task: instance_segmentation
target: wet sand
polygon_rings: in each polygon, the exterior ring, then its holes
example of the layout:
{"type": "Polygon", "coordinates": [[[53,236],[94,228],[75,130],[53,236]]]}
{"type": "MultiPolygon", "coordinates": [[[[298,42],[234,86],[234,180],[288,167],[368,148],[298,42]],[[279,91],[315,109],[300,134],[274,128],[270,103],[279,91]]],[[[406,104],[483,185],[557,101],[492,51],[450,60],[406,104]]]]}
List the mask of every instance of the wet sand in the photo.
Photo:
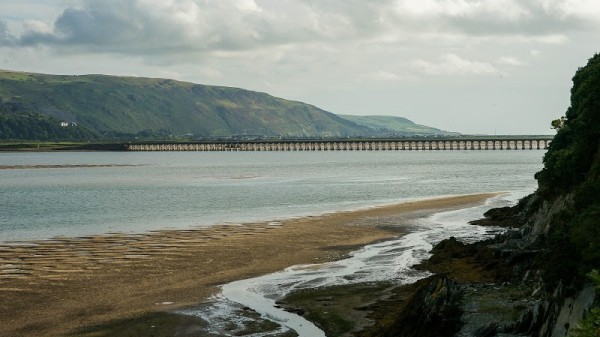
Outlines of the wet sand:
{"type": "Polygon", "coordinates": [[[483,203],[486,199],[496,195],[492,193],[432,199],[368,209],[266,223],[235,225],[225,225],[189,230],[167,230],[135,235],[114,234],[76,238],[66,238],[6,245],[0,245],[0,336],[64,336],[86,327],[157,311],[165,311],[201,303],[218,290],[218,285],[232,281],[277,271],[292,265],[321,262],[339,259],[358,246],[401,235],[403,221],[445,210],[464,208],[483,203]]]}

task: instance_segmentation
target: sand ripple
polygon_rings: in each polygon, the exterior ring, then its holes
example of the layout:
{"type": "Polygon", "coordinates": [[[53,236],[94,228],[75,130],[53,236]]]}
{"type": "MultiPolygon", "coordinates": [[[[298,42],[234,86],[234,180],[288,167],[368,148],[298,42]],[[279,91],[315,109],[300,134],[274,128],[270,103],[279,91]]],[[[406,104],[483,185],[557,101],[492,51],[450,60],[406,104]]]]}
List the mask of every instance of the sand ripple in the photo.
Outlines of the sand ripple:
{"type": "Polygon", "coordinates": [[[224,225],[186,230],[168,230],[137,234],[115,234],[0,244],[0,336],[61,336],[82,328],[153,311],[179,308],[200,303],[216,292],[221,284],[274,272],[295,265],[336,260],[344,257],[350,251],[370,243],[399,235],[403,227],[392,229],[392,225],[414,218],[414,214],[423,215],[445,209],[454,209],[480,203],[496,194],[450,197],[355,211],[266,223],[238,225],[224,225]],[[161,305],[159,310],[155,303],[171,303],[161,305]]]}

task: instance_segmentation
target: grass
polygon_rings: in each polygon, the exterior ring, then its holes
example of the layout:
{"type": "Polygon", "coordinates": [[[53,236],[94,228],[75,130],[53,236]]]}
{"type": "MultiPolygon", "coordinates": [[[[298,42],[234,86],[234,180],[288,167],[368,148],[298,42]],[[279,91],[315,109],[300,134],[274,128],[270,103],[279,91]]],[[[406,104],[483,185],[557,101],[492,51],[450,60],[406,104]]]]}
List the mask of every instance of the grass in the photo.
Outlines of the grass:
{"type": "MultiPolygon", "coordinates": [[[[67,337],[171,337],[175,336],[180,337],[199,337],[220,336],[214,333],[208,332],[209,327],[207,322],[198,317],[168,312],[155,312],[132,318],[118,320],[104,324],[91,327],[76,331],[66,336],[67,337]]],[[[274,337],[298,337],[297,333],[291,330],[281,333],[276,333],[280,326],[276,323],[261,318],[259,314],[250,310],[244,310],[241,314],[251,319],[249,319],[242,328],[233,324],[229,327],[225,327],[225,334],[235,336],[260,335],[264,334],[274,337]]]]}
{"type": "Polygon", "coordinates": [[[0,151],[58,151],[80,150],[81,151],[119,151],[123,150],[123,144],[110,142],[87,142],[49,141],[8,141],[4,142],[0,142],[0,151]]]}
{"type": "Polygon", "coordinates": [[[141,336],[148,337],[169,337],[174,336],[187,337],[198,336],[198,332],[205,328],[206,323],[199,318],[171,313],[157,312],[130,319],[119,320],[105,325],[96,326],[72,333],[67,337],[137,337],[141,336]]]}
{"type": "MultiPolygon", "coordinates": [[[[391,323],[399,305],[407,297],[405,293],[398,291],[397,286],[387,282],[361,284],[345,285],[314,289],[304,290],[293,293],[281,301],[281,305],[288,310],[299,313],[322,329],[328,337],[353,336],[376,321],[378,326],[387,326],[391,323]]],[[[360,336],[369,336],[363,332],[360,336]]]]}

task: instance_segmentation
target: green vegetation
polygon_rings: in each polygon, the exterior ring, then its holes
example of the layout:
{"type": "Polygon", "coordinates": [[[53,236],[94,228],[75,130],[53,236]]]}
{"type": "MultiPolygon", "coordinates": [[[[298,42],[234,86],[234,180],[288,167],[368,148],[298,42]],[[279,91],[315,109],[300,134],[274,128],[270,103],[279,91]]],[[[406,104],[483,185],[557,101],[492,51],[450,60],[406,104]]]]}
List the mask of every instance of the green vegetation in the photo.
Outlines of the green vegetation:
{"type": "Polygon", "coordinates": [[[377,336],[378,334],[360,330],[371,324],[370,319],[376,319],[378,327],[388,327],[393,321],[400,302],[406,301],[414,286],[409,286],[409,289],[402,292],[397,291],[395,286],[386,282],[364,283],[307,289],[297,291],[287,296],[279,303],[289,311],[295,312],[318,326],[328,337],[347,336],[351,335],[365,337],[377,336]]]}
{"type": "Polygon", "coordinates": [[[599,147],[600,131],[600,55],[595,55],[586,66],[578,70],[573,79],[573,87],[571,91],[571,105],[568,109],[565,117],[552,123],[558,131],[544,159],[545,168],[537,176],[540,186],[540,192],[546,196],[557,195],[567,192],[572,191],[581,184],[584,180],[597,179],[600,172],[600,167],[593,167],[592,164],[599,147]]]}
{"type": "Polygon", "coordinates": [[[40,150],[58,150],[67,149],[79,146],[83,143],[75,142],[69,142],[31,141],[11,141],[9,142],[0,142],[0,151],[17,151],[40,150]]]}
{"type": "MultiPolygon", "coordinates": [[[[104,324],[83,329],[70,334],[66,337],[170,337],[174,336],[183,337],[214,336],[218,335],[213,333],[203,334],[207,327],[207,323],[203,319],[193,316],[172,312],[152,312],[132,318],[117,320],[104,324]]],[[[277,337],[298,337],[296,331],[277,332],[280,328],[279,324],[261,318],[259,314],[253,311],[248,310],[244,310],[243,315],[251,319],[243,323],[237,324],[232,324],[223,328],[230,336],[267,335],[277,337]]]]}
{"type": "Polygon", "coordinates": [[[76,151],[124,151],[125,149],[124,143],[120,142],[94,141],[4,141],[0,143],[0,151],[67,151],[71,150],[76,151]]]}
{"type": "MultiPolygon", "coordinates": [[[[600,308],[592,308],[574,331],[572,336],[577,337],[595,337],[600,336],[600,308]]],[[[600,295],[600,274],[598,270],[594,270],[588,274],[589,278],[591,279],[595,286],[596,292],[596,296],[600,295]]]]}
{"type": "Polygon", "coordinates": [[[449,132],[434,128],[417,124],[403,117],[385,116],[363,116],[341,115],[339,116],[353,122],[370,128],[376,130],[384,136],[455,136],[459,133],[449,132]]]}
{"type": "Polygon", "coordinates": [[[38,128],[25,133],[21,130],[26,121],[38,121],[60,125],[60,122],[76,123],[81,129],[92,130],[96,133],[83,133],[75,137],[93,139],[98,134],[105,138],[166,138],[174,136],[215,137],[325,137],[370,136],[376,133],[371,129],[359,125],[307,104],[276,98],[266,94],[233,88],[202,85],[165,79],[122,77],[100,75],[62,76],[0,71],[0,114],[5,115],[2,125],[8,125],[2,132],[1,139],[70,139],[76,136],[58,134],[51,130],[47,130],[48,135],[37,135],[38,128]],[[16,131],[12,126],[12,119],[20,122],[16,131]]]}
{"type": "Polygon", "coordinates": [[[544,168],[536,176],[539,184],[538,197],[542,200],[551,201],[566,195],[572,197],[572,207],[566,207],[560,215],[554,218],[547,240],[548,250],[543,259],[553,263],[546,270],[546,277],[550,284],[560,279],[568,281],[571,276],[578,282],[584,280],[584,275],[592,269],[600,266],[600,226],[597,221],[600,217],[600,158],[600,75],[600,55],[596,55],[589,60],[588,64],[577,71],[573,79],[573,87],[571,91],[571,104],[566,113],[565,118],[553,123],[558,131],[544,159],[544,168]]]}
{"type": "Polygon", "coordinates": [[[280,99],[267,94],[234,88],[202,85],[166,79],[123,77],[99,75],[64,76],[5,71],[0,70],[0,120],[1,124],[0,139],[54,140],[59,139],[164,139],[217,137],[222,138],[234,137],[247,139],[270,137],[296,138],[311,137],[362,137],[456,135],[452,133],[416,124],[404,118],[384,116],[338,116],[308,104],[280,99]],[[76,128],[59,127],[61,122],[77,124],[76,128]]]}
{"type": "Polygon", "coordinates": [[[175,330],[178,336],[185,337],[197,336],[197,330],[205,326],[205,322],[198,318],[170,313],[150,313],[145,315],[131,319],[127,319],[116,321],[106,325],[92,327],[69,335],[69,337],[135,337],[139,336],[156,337],[161,337],[172,336],[175,330]]]}
{"type": "Polygon", "coordinates": [[[22,139],[35,140],[80,140],[89,139],[91,140],[101,138],[98,133],[88,128],[70,124],[67,126],[61,126],[61,122],[53,118],[38,114],[32,113],[18,114],[4,113],[0,112],[0,140],[22,139]]]}

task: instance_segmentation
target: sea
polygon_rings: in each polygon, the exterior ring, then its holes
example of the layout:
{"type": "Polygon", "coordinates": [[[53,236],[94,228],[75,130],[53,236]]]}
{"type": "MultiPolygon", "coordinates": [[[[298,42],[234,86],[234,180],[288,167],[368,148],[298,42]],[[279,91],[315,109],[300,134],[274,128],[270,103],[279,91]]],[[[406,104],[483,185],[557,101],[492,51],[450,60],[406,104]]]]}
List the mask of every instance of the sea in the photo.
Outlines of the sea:
{"type": "Polygon", "coordinates": [[[180,314],[196,316],[207,322],[206,334],[218,336],[240,335],[253,337],[291,335],[310,337],[325,336],[324,332],[302,317],[281,309],[276,302],[291,292],[308,288],[365,282],[390,281],[406,284],[427,276],[426,272],[413,270],[411,266],[426,258],[434,244],[453,235],[464,242],[472,242],[500,233],[502,229],[468,225],[469,221],[479,218],[490,208],[515,204],[521,198],[535,191],[537,185],[534,174],[542,169],[543,150],[475,150],[471,151],[371,151],[331,152],[64,152],[0,153],[0,243],[13,244],[22,241],[112,233],[139,233],[163,229],[186,229],[216,225],[270,221],[394,204],[437,197],[492,192],[505,192],[487,201],[484,205],[440,213],[406,224],[407,235],[361,248],[339,261],[307,266],[292,266],[279,272],[221,285],[222,292],[197,307],[181,310],[180,314]],[[245,328],[266,321],[276,322],[278,328],[267,332],[244,334],[245,328]],[[247,315],[248,307],[257,315],[247,315]]]}

